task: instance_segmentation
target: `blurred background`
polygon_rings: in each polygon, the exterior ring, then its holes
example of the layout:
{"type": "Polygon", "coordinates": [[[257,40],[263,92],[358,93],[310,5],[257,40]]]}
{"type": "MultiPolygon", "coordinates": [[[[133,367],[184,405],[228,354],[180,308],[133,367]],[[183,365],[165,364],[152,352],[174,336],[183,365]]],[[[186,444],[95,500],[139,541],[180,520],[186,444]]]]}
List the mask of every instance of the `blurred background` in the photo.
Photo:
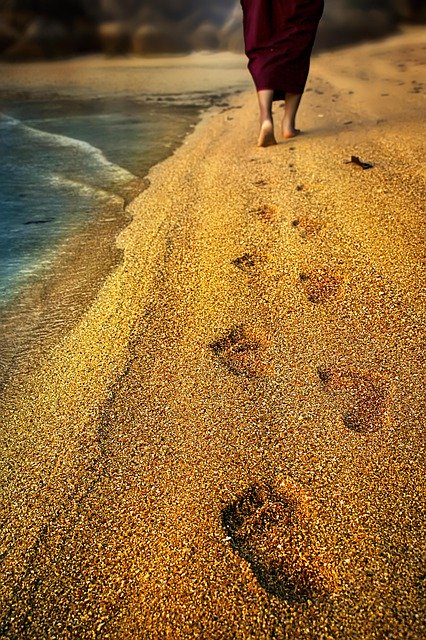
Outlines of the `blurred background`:
{"type": "MultiPolygon", "coordinates": [[[[65,57],[93,52],[103,52],[106,56],[123,55],[156,55],[166,53],[184,53],[194,50],[220,50],[243,51],[240,0],[0,0],[0,59],[11,61],[65,57]]],[[[317,39],[317,48],[324,49],[362,40],[380,37],[395,30],[401,22],[424,22],[426,18],[425,0],[327,0],[325,12],[317,39]]]]}

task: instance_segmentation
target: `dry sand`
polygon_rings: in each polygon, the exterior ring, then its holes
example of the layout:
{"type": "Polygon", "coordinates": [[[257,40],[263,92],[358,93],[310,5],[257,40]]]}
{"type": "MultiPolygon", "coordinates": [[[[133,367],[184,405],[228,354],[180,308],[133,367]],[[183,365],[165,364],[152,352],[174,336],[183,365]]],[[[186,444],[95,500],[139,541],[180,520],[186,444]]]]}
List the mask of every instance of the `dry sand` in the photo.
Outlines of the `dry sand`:
{"type": "Polygon", "coordinates": [[[424,638],[424,563],[422,530],[424,513],[423,360],[423,272],[424,229],[420,206],[425,196],[421,120],[424,95],[421,75],[425,52],[417,29],[386,41],[322,55],[315,60],[300,116],[305,135],[267,149],[256,149],[257,119],[255,96],[251,93],[234,98],[231,109],[211,110],[173,156],[150,171],[150,187],[129,206],[134,219],[117,240],[125,256],[79,324],[49,353],[30,377],[17,378],[3,394],[2,458],[1,633],[9,638],[337,638],[424,638]],[[345,163],[353,154],[375,165],[369,170],[345,163]]]}

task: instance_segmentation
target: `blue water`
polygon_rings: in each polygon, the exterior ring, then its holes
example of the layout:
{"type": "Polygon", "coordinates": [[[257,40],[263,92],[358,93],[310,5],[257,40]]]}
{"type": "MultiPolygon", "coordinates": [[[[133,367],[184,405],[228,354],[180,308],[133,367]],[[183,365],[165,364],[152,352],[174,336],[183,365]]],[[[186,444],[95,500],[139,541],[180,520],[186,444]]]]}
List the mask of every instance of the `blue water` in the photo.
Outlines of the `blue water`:
{"type": "Polygon", "coordinates": [[[158,103],[138,102],[129,98],[79,100],[46,98],[0,103],[0,308],[11,301],[30,277],[49,265],[56,248],[71,234],[87,223],[112,201],[121,198],[124,202],[133,194],[150,167],[168,154],[171,146],[178,143],[196,117],[199,106],[190,102],[163,106],[158,103]]]}

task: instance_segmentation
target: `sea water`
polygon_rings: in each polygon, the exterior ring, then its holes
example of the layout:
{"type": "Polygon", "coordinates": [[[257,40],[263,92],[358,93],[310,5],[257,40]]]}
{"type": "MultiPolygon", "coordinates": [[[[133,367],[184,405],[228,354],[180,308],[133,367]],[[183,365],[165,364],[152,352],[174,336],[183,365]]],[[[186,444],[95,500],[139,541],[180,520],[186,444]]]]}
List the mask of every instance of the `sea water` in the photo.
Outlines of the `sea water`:
{"type": "Polygon", "coordinates": [[[72,100],[57,99],[29,100],[22,102],[11,101],[0,106],[0,308],[11,301],[28,278],[45,267],[62,241],[96,215],[99,209],[118,197],[126,201],[152,165],[166,156],[171,146],[176,145],[196,118],[199,105],[189,97],[184,103],[164,106],[130,99],[72,100]]]}
{"type": "Polygon", "coordinates": [[[129,96],[76,99],[45,95],[0,101],[0,378],[22,356],[28,358],[34,346],[41,347],[46,336],[55,331],[63,332],[67,320],[78,319],[74,309],[83,301],[90,271],[91,285],[101,285],[99,262],[105,261],[105,271],[113,266],[110,255],[105,256],[105,234],[114,234],[107,240],[114,247],[114,236],[126,223],[125,204],[142,189],[148,169],[169,155],[194,125],[202,109],[212,104],[223,104],[224,96],[205,92],[183,95],[129,96]],[[72,247],[81,254],[80,259],[74,255],[69,263],[78,265],[71,281],[66,270],[63,278],[58,265],[58,256],[72,252],[72,247]],[[64,281],[64,286],[54,289],[52,275],[56,271],[64,281]]]}

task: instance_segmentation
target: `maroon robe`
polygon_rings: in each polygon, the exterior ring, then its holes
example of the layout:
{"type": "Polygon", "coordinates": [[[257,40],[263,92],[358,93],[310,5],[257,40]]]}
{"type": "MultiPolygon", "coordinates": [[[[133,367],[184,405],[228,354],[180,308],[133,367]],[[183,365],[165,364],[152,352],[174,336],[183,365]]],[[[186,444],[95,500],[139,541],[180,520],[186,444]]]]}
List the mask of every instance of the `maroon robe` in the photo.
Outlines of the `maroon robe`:
{"type": "Polygon", "coordinates": [[[322,15],[324,4],[323,0],[241,0],[243,12],[243,24],[246,55],[249,59],[248,67],[254,81],[257,91],[264,89],[274,89],[274,100],[285,98],[286,92],[296,94],[303,93],[309,71],[310,57],[319,21],[322,15]]]}

